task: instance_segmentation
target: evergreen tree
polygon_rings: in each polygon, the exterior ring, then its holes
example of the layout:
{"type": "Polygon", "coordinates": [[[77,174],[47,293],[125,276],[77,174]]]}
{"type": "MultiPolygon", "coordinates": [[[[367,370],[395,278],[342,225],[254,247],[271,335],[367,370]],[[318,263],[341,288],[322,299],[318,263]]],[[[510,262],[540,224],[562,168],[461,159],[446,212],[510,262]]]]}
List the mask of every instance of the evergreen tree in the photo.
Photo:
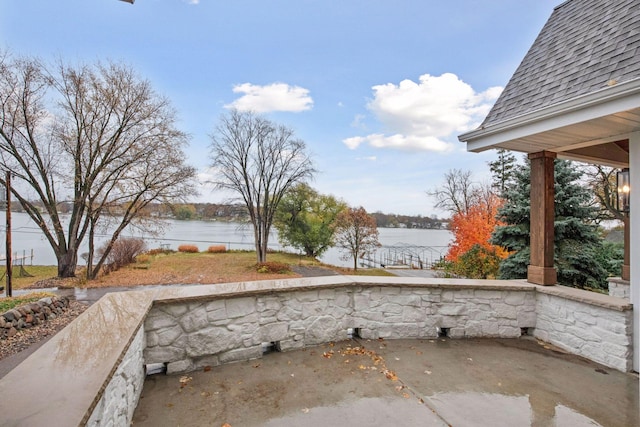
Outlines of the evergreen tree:
{"type": "Polygon", "coordinates": [[[513,185],[517,168],[517,161],[515,156],[509,151],[505,149],[498,149],[497,154],[498,158],[494,161],[488,162],[492,176],[492,187],[500,197],[504,197],[507,190],[513,185]]]}
{"type": "MultiPolygon", "coordinates": [[[[602,240],[593,221],[596,209],[590,206],[591,194],[578,182],[582,173],[573,167],[569,161],[555,160],[555,220],[554,224],[555,236],[555,245],[554,262],[560,284],[578,287],[606,287],[607,272],[597,261],[597,254],[601,252],[602,240]]],[[[514,185],[505,192],[506,202],[498,212],[499,220],[508,225],[497,227],[492,236],[492,243],[502,246],[512,253],[504,260],[500,267],[499,277],[503,279],[525,278],[527,273],[527,266],[530,261],[530,164],[527,160],[525,165],[514,171],[514,185]]]]}

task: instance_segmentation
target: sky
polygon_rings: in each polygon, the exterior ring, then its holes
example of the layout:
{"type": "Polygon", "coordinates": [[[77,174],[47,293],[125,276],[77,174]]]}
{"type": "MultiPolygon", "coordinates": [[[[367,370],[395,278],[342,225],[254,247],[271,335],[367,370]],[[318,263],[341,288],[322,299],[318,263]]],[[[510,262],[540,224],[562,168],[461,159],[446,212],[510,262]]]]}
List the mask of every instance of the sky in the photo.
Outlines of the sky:
{"type": "MultiPolygon", "coordinates": [[[[179,115],[178,127],[191,136],[186,156],[204,184],[211,175],[210,138],[221,116],[233,108],[254,111],[275,122],[291,128],[306,144],[318,172],[310,185],[321,193],[334,195],[354,207],[362,206],[369,212],[445,217],[449,214],[433,207],[435,201],[426,193],[442,184],[445,173],[452,169],[471,170],[476,182],[490,182],[487,162],[495,159],[495,152],[468,153],[456,136],[476,128],[482,121],[560,0],[205,0],[136,0],[134,5],[116,0],[0,0],[0,47],[18,55],[34,55],[50,62],[59,59],[76,64],[112,60],[130,65],[143,79],[147,79],[159,94],[168,97],[179,115]]],[[[197,201],[224,202],[229,197],[202,183],[197,201]]]]}

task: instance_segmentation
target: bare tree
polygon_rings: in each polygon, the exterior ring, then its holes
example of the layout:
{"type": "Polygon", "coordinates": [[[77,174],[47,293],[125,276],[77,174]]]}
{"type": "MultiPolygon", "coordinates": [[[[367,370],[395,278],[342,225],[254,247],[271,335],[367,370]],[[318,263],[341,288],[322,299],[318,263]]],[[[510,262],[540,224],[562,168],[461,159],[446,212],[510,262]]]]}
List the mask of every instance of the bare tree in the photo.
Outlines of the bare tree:
{"type": "Polygon", "coordinates": [[[337,217],[335,223],[335,245],[345,250],[344,259],[353,259],[354,266],[354,270],[357,270],[357,259],[363,256],[381,246],[378,240],[379,233],[378,232],[375,218],[367,213],[363,207],[357,208],[348,208],[340,212],[337,217]]]}
{"type": "Polygon", "coordinates": [[[304,182],[312,177],[315,171],[303,141],[295,138],[292,130],[284,126],[275,124],[253,113],[233,110],[228,114],[222,116],[212,139],[212,165],[217,174],[214,183],[217,188],[229,190],[237,194],[247,208],[254,231],[255,243],[258,262],[266,262],[269,232],[274,219],[276,209],[285,192],[296,183],[304,182]]]}
{"type": "Polygon", "coordinates": [[[427,191],[428,195],[434,197],[436,201],[434,207],[448,211],[453,214],[466,214],[479,196],[480,185],[472,181],[472,175],[471,171],[465,171],[458,169],[453,169],[446,172],[444,182],[440,187],[427,191]]]}
{"type": "Polygon", "coordinates": [[[89,246],[87,277],[94,278],[108,256],[112,246],[127,226],[141,221],[145,207],[153,202],[168,202],[181,199],[194,193],[195,170],[186,165],[183,150],[188,137],[175,127],[175,113],[168,100],[155,94],[148,81],[142,80],[127,66],[112,63],[87,66],[71,66],[61,63],[51,68],[32,58],[4,58],[0,75],[0,167],[18,179],[12,193],[41,230],[56,254],[59,277],[74,277],[77,266],[79,246],[87,238],[89,246]],[[110,221],[113,231],[102,255],[94,266],[95,232],[110,221]],[[68,201],[72,204],[68,222],[62,219],[58,207],[68,201]]]}
{"type": "Polygon", "coordinates": [[[600,165],[584,165],[582,169],[584,173],[584,178],[587,184],[591,188],[594,198],[594,204],[599,209],[596,218],[597,221],[608,220],[624,220],[624,215],[616,207],[616,199],[617,195],[616,182],[616,177],[617,169],[600,165]]]}

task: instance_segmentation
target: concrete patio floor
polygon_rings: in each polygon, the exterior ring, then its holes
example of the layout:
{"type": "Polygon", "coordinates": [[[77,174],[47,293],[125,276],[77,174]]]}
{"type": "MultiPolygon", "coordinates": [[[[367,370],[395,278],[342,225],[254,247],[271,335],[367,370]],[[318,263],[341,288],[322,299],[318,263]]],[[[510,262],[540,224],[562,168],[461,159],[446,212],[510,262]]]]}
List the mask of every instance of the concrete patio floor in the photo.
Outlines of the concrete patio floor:
{"type": "Polygon", "coordinates": [[[261,359],[214,367],[185,375],[154,375],[147,378],[133,421],[135,426],[265,426],[492,426],[611,426],[640,426],[639,387],[638,375],[619,372],[546,346],[529,337],[519,339],[503,339],[369,340],[357,339],[292,352],[267,354],[261,359]]]}

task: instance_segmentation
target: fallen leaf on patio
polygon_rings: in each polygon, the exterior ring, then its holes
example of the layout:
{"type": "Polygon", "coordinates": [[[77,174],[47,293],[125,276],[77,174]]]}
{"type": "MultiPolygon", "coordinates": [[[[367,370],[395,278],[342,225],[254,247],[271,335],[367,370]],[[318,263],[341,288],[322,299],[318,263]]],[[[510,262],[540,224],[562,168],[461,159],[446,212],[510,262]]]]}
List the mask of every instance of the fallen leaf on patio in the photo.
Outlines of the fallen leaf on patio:
{"type": "Polygon", "coordinates": [[[259,368],[261,366],[260,363],[256,363],[258,364],[253,365],[253,368],[259,368]]]}
{"type": "Polygon", "coordinates": [[[211,366],[205,366],[203,369],[204,372],[208,372],[211,371],[211,366]]]}
{"type": "Polygon", "coordinates": [[[396,374],[392,371],[385,369],[383,372],[387,379],[394,381],[396,381],[398,378],[396,374]]]}
{"type": "Polygon", "coordinates": [[[396,361],[400,361],[400,358],[396,357],[395,358],[396,361]]]}
{"type": "Polygon", "coordinates": [[[410,395],[409,394],[405,392],[404,394],[403,392],[403,397],[408,399],[409,397],[410,399],[410,395]]]}
{"type": "Polygon", "coordinates": [[[167,403],[165,406],[169,408],[173,407],[175,405],[172,403],[167,403]]]}
{"type": "Polygon", "coordinates": [[[396,391],[400,391],[405,387],[402,385],[397,386],[395,387],[396,391]]]}
{"type": "Polygon", "coordinates": [[[471,358],[467,358],[468,361],[473,361],[473,359],[471,358]]]}
{"type": "Polygon", "coordinates": [[[430,375],[432,374],[432,371],[428,370],[425,370],[424,373],[430,375]]]}
{"type": "Polygon", "coordinates": [[[367,368],[367,367],[361,364],[360,366],[359,364],[359,369],[364,370],[368,369],[367,368]]]}
{"type": "Polygon", "coordinates": [[[203,391],[205,392],[201,392],[201,396],[205,397],[209,397],[211,394],[209,392],[203,391]]]}
{"type": "Polygon", "coordinates": [[[292,372],[291,377],[294,377],[294,374],[292,372]]]}
{"type": "Polygon", "coordinates": [[[226,423],[225,423],[220,427],[232,427],[230,424],[226,423]]]}
{"type": "Polygon", "coordinates": [[[193,378],[188,376],[181,376],[179,380],[181,387],[182,388],[186,386],[187,384],[193,380],[193,378]]]}
{"type": "Polygon", "coordinates": [[[424,404],[424,400],[422,398],[418,398],[418,402],[421,404],[424,404]]]}
{"type": "Polygon", "coordinates": [[[347,359],[342,363],[348,364],[346,363],[350,363],[350,360],[348,359],[347,359]]]}
{"type": "Polygon", "coordinates": [[[309,411],[309,409],[307,408],[303,408],[301,411],[304,413],[308,413],[309,411]]]}
{"type": "Polygon", "coordinates": [[[416,351],[417,356],[418,355],[422,355],[424,353],[421,351],[416,351]]]}

